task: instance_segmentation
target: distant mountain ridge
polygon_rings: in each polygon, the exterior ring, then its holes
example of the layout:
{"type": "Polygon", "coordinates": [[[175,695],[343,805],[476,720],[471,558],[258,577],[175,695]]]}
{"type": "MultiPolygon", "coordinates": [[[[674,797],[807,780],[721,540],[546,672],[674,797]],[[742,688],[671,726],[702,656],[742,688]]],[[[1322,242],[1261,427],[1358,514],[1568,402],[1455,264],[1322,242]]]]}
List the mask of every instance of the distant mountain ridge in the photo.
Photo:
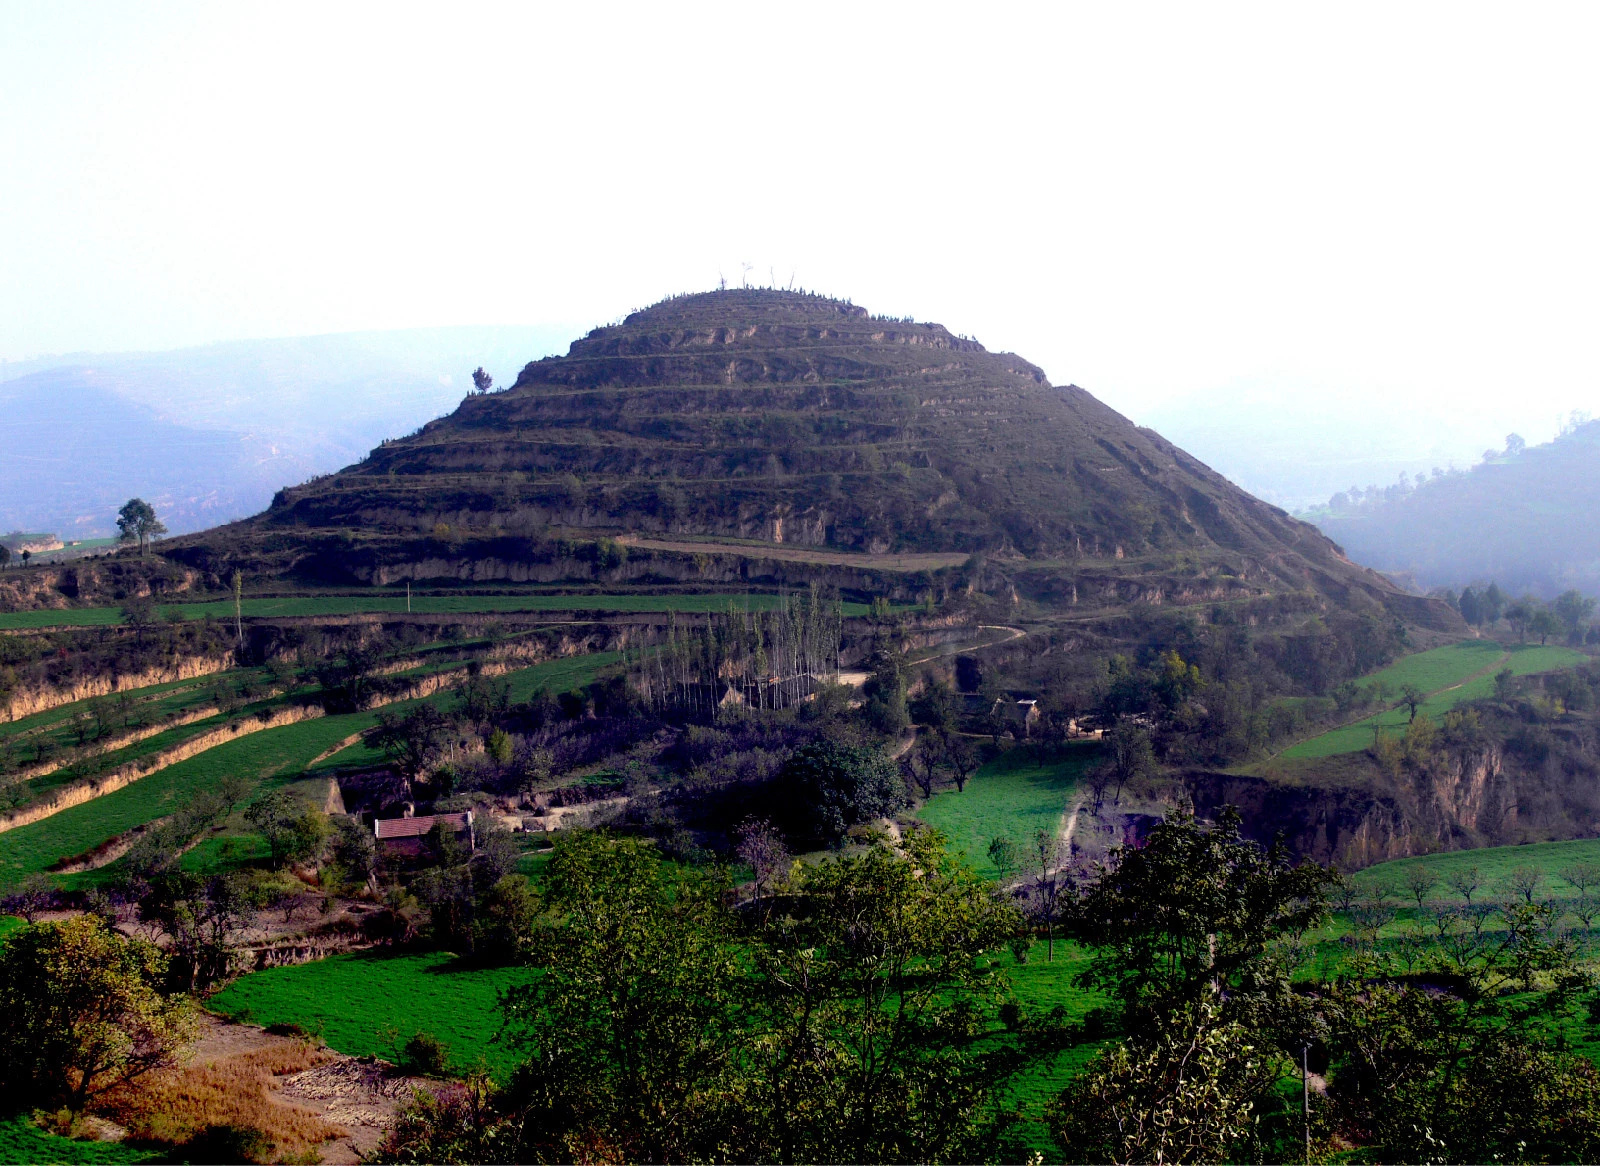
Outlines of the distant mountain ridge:
{"type": "Polygon", "coordinates": [[[174,533],[203,528],[263,509],[277,489],[355,461],[380,440],[407,432],[452,407],[471,386],[470,373],[478,364],[509,378],[532,351],[547,351],[566,330],[534,327],[461,327],[231,342],[169,352],[84,355],[0,365],[0,437],[7,455],[0,459],[0,528],[53,529],[68,539],[113,533],[116,508],[134,494],[151,500],[174,533]]]}
{"type": "Polygon", "coordinates": [[[1529,591],[1548,599],[1568,589],[1600,595],[1600,529],[1593,520],[1600,511],[1600,420],[1579,425],[1548,443],[1506,452],[1467,471],[1420,482],[1416,489],[1365,505],[1317,512],[1314,519],[1322,530],[1345,547],[1351,557],[1385,571],[1411,574],[1422,587],[1459,586],[1477,580],[1492,580],[1513,593],[1529,591]]]}

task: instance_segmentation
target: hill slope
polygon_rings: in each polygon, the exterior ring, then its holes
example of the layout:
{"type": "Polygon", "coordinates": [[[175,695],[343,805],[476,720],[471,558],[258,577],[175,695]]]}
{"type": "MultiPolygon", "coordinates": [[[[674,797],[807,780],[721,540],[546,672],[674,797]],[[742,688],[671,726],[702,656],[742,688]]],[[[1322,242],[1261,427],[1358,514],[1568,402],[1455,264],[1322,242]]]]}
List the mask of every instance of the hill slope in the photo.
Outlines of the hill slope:
{"type": "MultiPolygon", "coordinates": [[[[437,572],[482,578],[445,560],[472,554],[468,540],[502,540],[497,556],[522,554],[507,541],[624,534],[782,543],[877,555],[896,552],[981,553],[1027,571],[1065,575],[1091,568],[1165,576],[1143,592],[1155,603],[1186,593],[1218,594],[1247,580],[1250,590],[1311,590],[1344,605],[1413,613],[1411,602],[1375,574],[1352,565],[1317,530],[1250,496],[1151,431],[1139,429],[1079,387],[1052,387],[1038,368],[1015,355],[994,353],[937,325],[875,318],[858,306],[809,294],[736,289],[670,299],[575,341],[567,355],[530,362],[509,390],[469,397],[457,410],[336,475],[282,491],[264,516],[206,540],[221,550],[241,539],[260,545],[332,532],[413,563],[383,577],[421,577],[416,559],[428,558],[437,572]]],[[[1041,595],[1062,588],[1033,579],[1041,595]]]]}
{"type": "Polygon", "coordinates": [[[1408,493],[1356,507],[1345,507],[1317,514],[1316,523],[1358,559],[1384,570],[1411,573],[1424,586],[1459,586],[1476,579],[1492,579],[1514,593],[1530,590],[1548,598],[1569,588],[1600,595],[1600,531],[1591,520],[1600,507],[1600,423],[1585,424],[1549,443],[1500,456],[1465,472],[1427,481],[1408,493]]]}

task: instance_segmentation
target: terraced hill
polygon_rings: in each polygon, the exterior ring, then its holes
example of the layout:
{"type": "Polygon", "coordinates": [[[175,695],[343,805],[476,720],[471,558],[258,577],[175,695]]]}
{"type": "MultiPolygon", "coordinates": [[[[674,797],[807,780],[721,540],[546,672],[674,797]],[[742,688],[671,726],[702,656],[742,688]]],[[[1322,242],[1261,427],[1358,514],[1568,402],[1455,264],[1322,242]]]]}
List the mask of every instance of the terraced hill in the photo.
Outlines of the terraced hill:
{"type": "MultiPolygon", "coordinates": [[[[577,340],[566,355],[529,363],[509,390],[475,396],[410,437],[384,443],[359,465],[279,494],[267,514],[198,540],[216,547],[240,539],[261,548],[339,531],[361,546],[409,544],[411,560],[468,554],[467,541],[610,535],[721,540],[802,546],[871,557],[900,553],[974,553],[1073,575],[1099,562],[1119,573],[1169,574],[1179,558],[1196,594],[1293,589],[1319,591],[1342,607],[1387,608],[1424,623],[1445,618],[1351,563],[1317,530],[1246,494],[1153,432],[1142,430],[1080,388],[1052,386],[1038,367],[932,325],[879,318],[852,304],[807,294],[768,290],[732,290],[672,298],[577,340]]],[[[421,577],[411,568],[362,578],[421,577]]]]}

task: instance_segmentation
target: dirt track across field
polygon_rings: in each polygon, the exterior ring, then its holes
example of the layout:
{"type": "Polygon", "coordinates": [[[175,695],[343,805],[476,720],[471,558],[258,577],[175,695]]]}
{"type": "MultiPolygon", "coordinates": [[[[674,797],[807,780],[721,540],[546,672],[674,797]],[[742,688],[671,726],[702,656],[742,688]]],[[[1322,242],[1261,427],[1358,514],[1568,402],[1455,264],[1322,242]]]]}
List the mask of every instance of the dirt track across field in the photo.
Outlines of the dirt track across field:
{"type": "Polygon", "coordinates": [[[625,535],[616,540],[621,544],[646,550],[657,550],[696,554],[720,554],[814,564],[906,572],[941,569],[965,563],[970,556],[962,553],[930,553],[876,554],[819,549],[783,544],[763,544],[757,545],[656,539],[625,535]]]}

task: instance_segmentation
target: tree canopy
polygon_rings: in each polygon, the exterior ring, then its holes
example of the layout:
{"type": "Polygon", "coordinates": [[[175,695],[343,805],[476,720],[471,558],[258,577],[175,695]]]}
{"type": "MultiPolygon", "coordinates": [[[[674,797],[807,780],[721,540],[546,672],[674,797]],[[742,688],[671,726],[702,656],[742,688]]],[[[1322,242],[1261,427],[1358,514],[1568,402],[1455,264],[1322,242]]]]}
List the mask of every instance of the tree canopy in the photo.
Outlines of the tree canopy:
{"type": "Polygon", "coordinates": [[[119,541],[138,544],[140,551],[143,555],[150,541],[167,533],[167,528],[159,519],[153,506],[139,498],[133,498],[123,505],[118,512],[117,523],[119,531],[119,541]]]}

